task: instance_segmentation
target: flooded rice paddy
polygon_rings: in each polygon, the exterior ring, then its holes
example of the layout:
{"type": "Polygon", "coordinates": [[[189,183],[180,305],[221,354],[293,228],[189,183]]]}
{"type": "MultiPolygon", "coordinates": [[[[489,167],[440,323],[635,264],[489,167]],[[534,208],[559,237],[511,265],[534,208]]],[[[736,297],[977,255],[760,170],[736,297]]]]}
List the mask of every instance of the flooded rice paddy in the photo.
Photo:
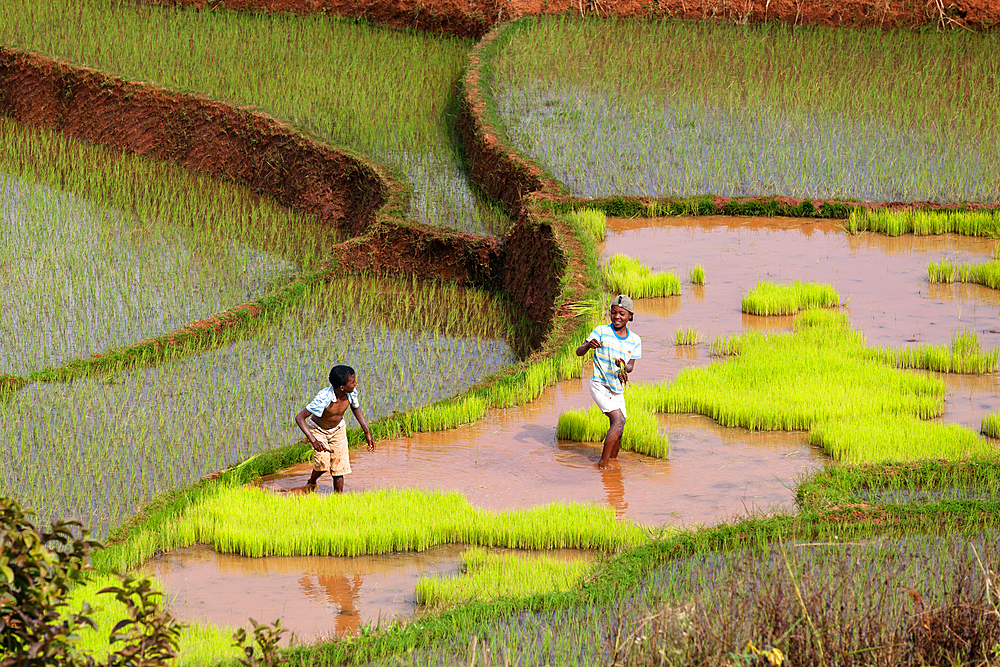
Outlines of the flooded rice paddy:
{"type": "MultiPolygon", "coordinates": [[[[324,638],[356,634],[362,627],[413,615],[417,609],[414,600],[414,589],[420,577],[457,575],[465,545],[447,545],[416,553],[409,552],[372,556],[344,557],[285,557],[253,558],[217,553],[205,545],[182,549],[158,556],[145,564],[141,571],[155,577],[163,584],[170,613],[184,622],[201,621],[223,626],[245,626],[249,617],[265,623],[280,617],[284,625],[301,640],[314,641],[324,638]]],[[[577,560],[595,558],[591,553],[567,549],[545,552],[545,556],[577,560]]],[[[516,553],[526,558],[536,557],[537,553],[494,549],[490,552],[516,553]]]]}
{"type": "MultiPolygon", "coordinates": [[[[516,359],[503,340],[391,327],[374,323],[342,307],[343,283],[315,290],[305,305],[255,337],[154,367],[129,371],[109,378],[82,378],[69,383],[30,385],[0,404],[0,493],[16,497],[45,521],[52,517],[77,519],[99,536],[131,516],[139,506],[166,490],[189,485],[204,475],[229,466],[258,453],[293,443],[302,437],[291,418],[326,384],[332,364],[346,361],[357,369],[362,407],[368,420],[431,402],[461,391],[516,359]]],[[[474,305],[454,294],[455,304],[474,305]]],[[[393,311],[384,309],[378,315],[388,319],[393,311]]],[[[406,303],[403,284],[397,299],[406,303]]]]}

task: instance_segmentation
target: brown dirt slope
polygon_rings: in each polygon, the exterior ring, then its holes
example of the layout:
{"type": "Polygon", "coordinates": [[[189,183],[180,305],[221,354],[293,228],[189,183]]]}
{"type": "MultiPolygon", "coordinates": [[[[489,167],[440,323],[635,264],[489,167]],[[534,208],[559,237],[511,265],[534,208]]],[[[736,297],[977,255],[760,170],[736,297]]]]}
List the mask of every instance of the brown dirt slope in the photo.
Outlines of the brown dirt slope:
{"type": "Polygon", "coordinates": [[[500,22],[529,15],[552,15],[570,12],[585,15],[632,17],[672,17],[695,20],[718,19],[745,23],[771,20],[794,24],[886,28],[928,25],[968,27],[974,29],[989,29],[1000,25],[1000,3],[995,0],[146,0],[157,4],[186,5],[209,9],[219,6],[242,10],[306,13],[327,13],[358,18],[393,27],[429,30],[470,37],[481,37],[500,22]]]}

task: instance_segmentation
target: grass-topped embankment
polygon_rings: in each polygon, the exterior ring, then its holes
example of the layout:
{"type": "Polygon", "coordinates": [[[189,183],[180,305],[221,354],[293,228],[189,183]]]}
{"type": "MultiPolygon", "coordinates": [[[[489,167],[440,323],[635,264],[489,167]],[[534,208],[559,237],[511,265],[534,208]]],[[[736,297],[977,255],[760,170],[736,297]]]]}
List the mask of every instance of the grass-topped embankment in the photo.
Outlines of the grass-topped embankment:
{"type": "Polygon", "coordinates": [[[995,94],[995,57],[1000,41],[994,32],[882,30],[874,40],[870,31],[767,23],[742,25],[713,21],[584,19],[566,16],[524,20],[509,28],[494,67],[497,106],[512,142],[556,175],[574,194],[587,197],[626,195],[648,198],[666,195],[770,196],[867,201],[1000,201],[1000,102],[995,94]],[[820,96],[804,80],[822,87],[820,96]],[[615,54],[597,60],[592,54],[615,54]]]}
{"type": "Polygon", "coordinates": [[[311,494],[278,494],[261,489],[247,488],[220,488],[191,505],[173,519],[134,532],[128,540],[95,555],[94,560],[99,567],[123,570],[137,565],[157,552],[198,543],[210,543],[217,551],[255,557],[278,555],[333,555],[350,556],[425,549],[447,543],[527,549],[577,548],[610,551],[639,544],[650,538],[645,528],[616,520],[612,509],[605,506],[559,503],[526,509],[494,512],[474,508],[459,493],[431,492],[413,489],[368,491],[343,495],[311,494]]]}
{"type": "Polygon", "coordinates": [[[809,308],[826,308],[840,306],[840,296],[831,285],[819,283],[811,283],[798,280],[791,284],[779,284],[763,281],[759,281],[742,300],[742,312],[757,316],[790,315],[809,308]]]}
{"type": "Polygon", "coordinates": [[[602,272],[602,276],[607,289],[614,294],[626,294],[633,298],[648,298],[672,296],[681,294],[679,279],[672,273],[653,273],[651,269],[641,264],[639,259],[616,253],[608,261],[602,272]]]}
{"type": "Polygon", "coordinates": [[[431,609],[438,609],[466,603],[475,600],[487,600],[503,597],[522,598],[528,596],[575,589],[594,567],[593,563],[585,559],[573,559],[536,555],[508,553],[490,553],[479,547],[467,550],[462,558],[462,572],[458,575],[442,577],[425,577],[418,581],[415,591],[415,601],[431,609]]]}
{"type": "MultiPolygon", "coordinates": [[[[836,458],[850,462],[988,456],[994,448],[965,428],[925,421],[944,412],[945,384],[936,378],[891,368],[892,355],[877,353],[865,346],[862,334],[849,328],[846,316],[826,310],[808,310],[797,317],[793,334],[749,332],[720,341],[715,346],[733,357],[702,367],[682,370],[672,383],[630,384],[625,396],[630,418],[623,437],[641,441],[660,438],[652,412],[692,412],[710,417],[723,426],[762,430],[809,430],[812,442],[836,458]]],[[[560,415],[560,426],[590,419],[594,429],[574,439],[599,441],[603,434],[592,411],[572,411],[560,415]]],[[[560,437],[572,437],[575,433],[566,428],[560,437]]]]}
{"type": "Polygon", "coordinates": [[[506,217],[474,196],[454,146],[454,129],[450,124],[454,101],[453,85],[461,72],[472,41],[413,32],[401,32],[322,15],[253,14],[216,8],[211,13],[188,8],[109,3],[102,0],[35,2],[13,0],[0,17],[0,42],[85,65],[133,80],[152,81],[170,88],[199,93],[224,102],[260,108],[338,146],[358,151],[401,170],[414,188],[410,214],[423,222],[490,234],[504,230],[506,217]]]}
{"type": "Polygon", "coordinates": [[[571,225],[578,225],[585,235],[595,241],[601,241],[605,239],[606,235],[606,224],[607,216],[603,211],[589,208],[583,208],[566,214],[568,221],[571,225]]]}
{"type": "Polygon", "coordinates": [[[977,237],[1000,238],[1000,210],[956,210],[952,209],[932,210],[903,210],[867,209],[859,208],[852,211],[845,226],[848,233],[872,232],[893,236],[911,233],[917,235],[933,235],[951,233],[977,237]]]}

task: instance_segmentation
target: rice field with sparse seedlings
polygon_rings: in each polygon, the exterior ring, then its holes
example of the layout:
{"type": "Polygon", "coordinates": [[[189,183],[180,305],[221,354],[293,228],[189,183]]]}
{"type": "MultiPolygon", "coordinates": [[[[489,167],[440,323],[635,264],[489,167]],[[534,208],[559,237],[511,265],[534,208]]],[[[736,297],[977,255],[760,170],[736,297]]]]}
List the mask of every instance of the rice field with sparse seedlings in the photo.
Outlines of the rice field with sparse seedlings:
{"type": "Polygon", "coordinates": [[[635,21],[566,17],[528,18],[504,36],[492,84],[499,114],[513,143],[557,176],[578,196],[689,196],[711,194],[730,196],[765,195],[869,201],[997,202],[1000,198],[1000,151],[996,143],[1000,105],[992,91],[999,75],[993,55],[1000,45],[994,32],[892,30],[877,33],[775,23],[737,25],[727,22],[635,21]],[[599,52],[618,56],[597,58],[599,52]]]}
{"type": "Polygon", "coordinates": [[[742,300],[742,311],[747,314],[763,316],[782,315],[791,315],[808,308],[832,308],[840,305],[840,296],[831,285],[796,281],[791,284],[779,284],[763,281],[759,281],[742,300]]]}
{"type": "MultiPolygon", "coordinates": [[[[422,577],[413,592],[414,618],[361,625],[358,635],[281,648],[282,665],[863,665],[994,664],[1000,657],[998,412],[983,414],[980,431],[952,422],[952,373],[985,380],[998,371],[992,332],[957,321],[949,345],[868,345],[832,284],[772,281],[766,253],[749,294],[732,294],[732,314],[795,315],[791,330],[727,329],[708,346],[698,326],[670,326],[643,340],[643,360],[680,365],[670,380],[627,383],[623,451],[664,479],[683,471],[688,444],[662,427],[657,413],[703,414],[721,428],[802,432],[796,446],[829,457],[795,485],[795,512],[773,507],[706,527],[642,526],[626,518],[631,467],[594,471],[608,503],[555,502],[517,509],[485,510],[455,491],[361,487],[346,494],[258,488],[254,481],[312,457],[292,417],[323,387],[334,362],[355,367],[361,405],[376,441],[454,428],[531,401],[556,381],[586,376],[575,345],[605,314],[610,294],[691,302],[728,283],[720,275],[710,286],[695,255],[655,272],[637,257],[612,252],[602,267],[598,248],[617,229],[607,216],[697,215],[717,208],[713,195],[806,198],[781,210],[843,218],[845,234],[1000,236],[1000,212],[978,205],[1000,202],[1000,60],[996,31],[870,31],[764,24],[529,17],[501,30],[482,75],[488,120],[499,117],[499,148],[527,155],[577,197],[528,193],[507,211],[474,184],[455,122],[473,41],[316,14],[299,15],[91,0],[37,3],[9,0],[0,14],[0,43],[274,115],[306,134],[381,162],[412,189],[409,216],[419,222],[500,237],[512,222],[554,233],[553,265],[567,263],[540,347],[529,356],[531,295],[514,303],[493,266],[482,290],[397,275],[373,277],[328,262],[327,251],[346,234],[233,184],[0,119],[0,406],[0,496],[16,497],[41,523],[72,518],[107,541],[66,609],[94,604],[97,628],[73,641],[99,657],[122,608],[96,592],[158,554],[199,544],[234,557],[391,555],[468,544],[457,574],[422,577]],[[253,315],[188,341],[184,327],[217,318],[239,304],[253,304],[253,315]],[[945,203],[942,210],[885,210],[862,205],[880,201],[945,203]],[[590,550],[593,558],[550,557],[545,550],[590,550]]],[[[598,407],[564,402],[554,430],[540,413],[514,439],[545,439],[557,457],[588,457],[604,438],[610,422],[598,407]]],[[[232,664],[232,629],[195,622],[183,631],[175,665],[232,664]]],[[[948,248],[914,274],[921,284],[965,282],[1000,290],[1000,262],[964,263],[948,248]]],[[[320,582],[317,594],[359,598],[362,576],[320,582]]],[[[416,477],[424,464],[411,440],[400,446],[416,477]]],[[[506,237],[488,260],[509,271],[506,237]]],[[[733,206],[756,216],[774,212],[753,199],[733,206]]],[[[356,422],[347,433],[352,447],[365,442],[356,422]]]]}
{"type": "Polygon", "coordinates": [[[639,259],[620,254],[615,254],[609,259],[607,264],[602,271],[603,280],[608,291],[614,294],[626,294],[633,298],[643,298],[675,296],[680,294],[680,282],[672,272],[660,273],[655,273],[648,267],[642,265],[639,259]]]}
{"type": "Polygon", "coordinates": [[[211,11],[92,0],[37,3],[24,0],[9,0],[0,19],[0,43],[58,57],[133,80],[151,81],[174,89],[194,92],[225,102],[262,109],[334,144],[366,154],[400,171],[412,187],[411,214],[424,223],[488,234],[503,232],[507,223],[501,212],[477,194],[462,166],[449,117],[454,113],[452,91],[472,41],[416,32],[401,32],[320,14],[297,16],[240,12],[214,7],[211,11]]]}

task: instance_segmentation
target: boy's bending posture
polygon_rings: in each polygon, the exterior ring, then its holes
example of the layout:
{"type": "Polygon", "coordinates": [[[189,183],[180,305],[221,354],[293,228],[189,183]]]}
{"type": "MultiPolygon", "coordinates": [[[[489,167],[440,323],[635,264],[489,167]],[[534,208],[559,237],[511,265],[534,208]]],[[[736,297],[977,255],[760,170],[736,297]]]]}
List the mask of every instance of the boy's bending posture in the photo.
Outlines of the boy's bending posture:
{"type": "Polygon", "coordinates": [[[363,431],[370,451],[375,448],[371,433],[362,413],[357,395],[355,371],[349,366],[338,365],[332,368],[329,375],[330,386],[321,390],[310,403],[296,415],[295,422],[303,432],[314,449],[313,470],[307,486],[315,486],[317,479],[328,470],[333,478],[335,492],[343,492],[344,475],[351,472],[345,415],[349,406],[363,431]]]}
{"type": "Polygon", "coordinates": [[[627,295],[617,295],[610,303],[610,325],[598,325],[589,335],[587,340],[576,349],[577,356],[584,356],[588,350],[594,350],[593,363],[593,373],[590,384],[590,392],[597,406],[610,419],[610,426],[604,440],[599,468],[606,468],[610,458],[617,458],[627,416],[624,398],[624,387],[628,380],[628,374],[634,370],[634,360],[641,357],[641,338],[627,329],[627,323],[633,319],[633,302],[627,295]]]}

